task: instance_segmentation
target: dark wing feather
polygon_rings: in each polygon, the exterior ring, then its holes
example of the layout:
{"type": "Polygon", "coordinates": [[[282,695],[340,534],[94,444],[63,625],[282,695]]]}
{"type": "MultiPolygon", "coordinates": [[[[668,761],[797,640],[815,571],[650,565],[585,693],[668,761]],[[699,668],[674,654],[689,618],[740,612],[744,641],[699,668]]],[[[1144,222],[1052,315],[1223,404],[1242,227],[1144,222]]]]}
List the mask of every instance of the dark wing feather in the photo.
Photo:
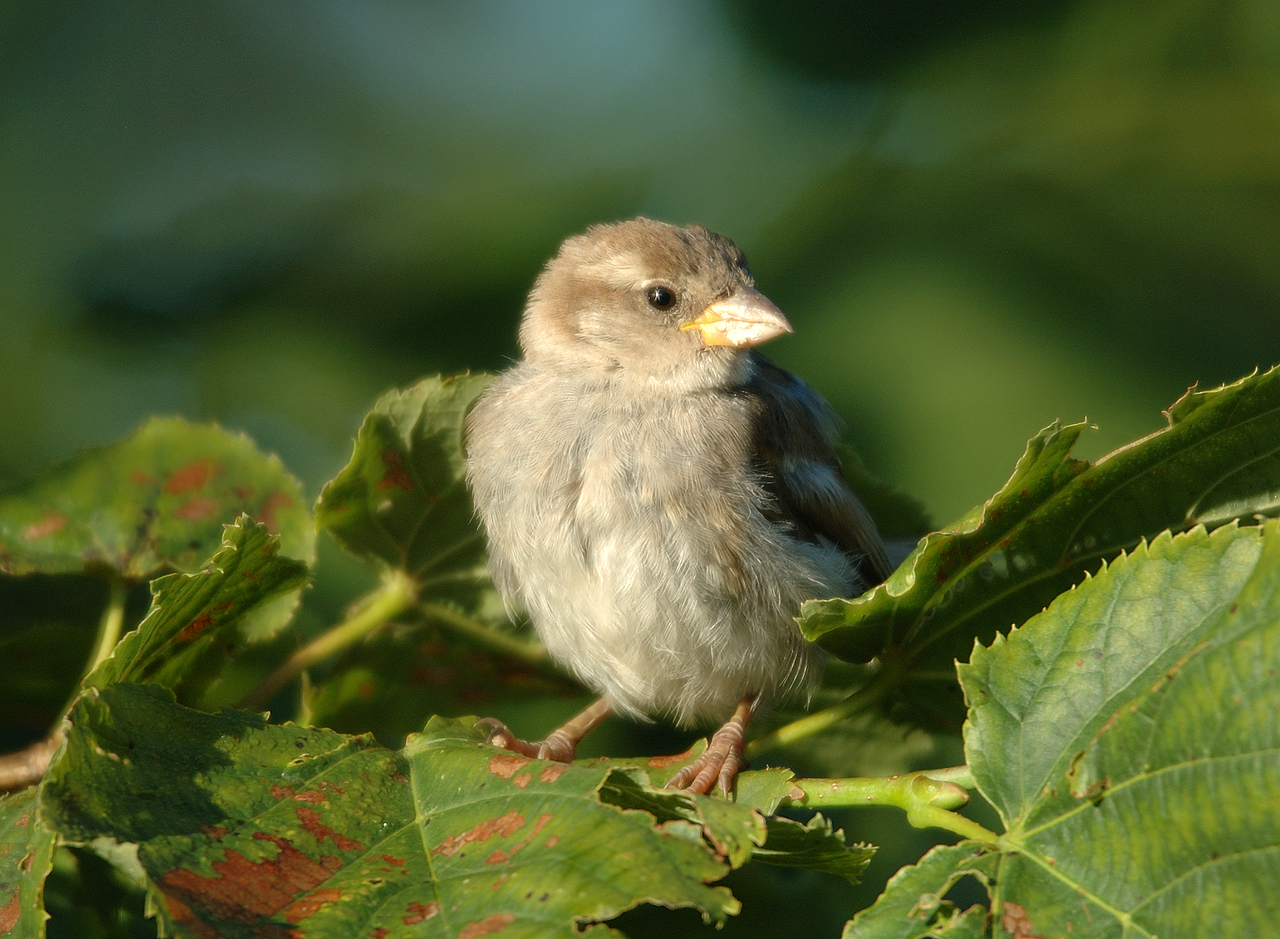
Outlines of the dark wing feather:
{"type": "Polygon", "coordinates": [[[845,481],[833,445],[841,423],[828,404],[802,381],[753,351],[753,372],[740,392],[753,403],[755,454],[767,488],[775,501],[768,514],[792,528],[797,537],[815,542],[820,535],[837,545],[858,564],[861,576],[868,585],[882,582],[892,571],[883,543],[869,514],[845,481]]]}

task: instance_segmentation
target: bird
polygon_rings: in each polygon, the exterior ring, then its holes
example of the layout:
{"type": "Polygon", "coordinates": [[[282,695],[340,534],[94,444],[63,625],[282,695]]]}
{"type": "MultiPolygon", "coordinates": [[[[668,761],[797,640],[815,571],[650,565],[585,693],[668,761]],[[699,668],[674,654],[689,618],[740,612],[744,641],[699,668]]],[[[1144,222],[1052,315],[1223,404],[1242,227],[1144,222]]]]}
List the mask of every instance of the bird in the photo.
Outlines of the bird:
{"type": "Polygon", "coordinates": [[[806,599],[856,595],[889,575],[889,564],[874,522],[845,480],[833,445],[843,427],[831,407],[807,384],[763,357],[754,347],[794,330],[780,310],[757,289],[746,258],[732,241],[699,225],[680,226],[642,217],[593,227],[567,239],[535,280],[518,330],[522,356],[481,394],[465,421],[466,475],[487,541],[491,576],[509,607],[524,610],[551,657],[600,697],[543,741],[525,742],[497,719],[484,719],[490,743],[532,757],[570,762],[581,739],[611,713],[642,721],[665,717],[682,726],[720,722],[703,753],[677,773],[667,785],[705,794],[716,785],[727,795],[742,764],[747,726],[757,708],[790,694],[811,692],[823,673],[823,653],[801,635],[795,619],[806,599]]]}

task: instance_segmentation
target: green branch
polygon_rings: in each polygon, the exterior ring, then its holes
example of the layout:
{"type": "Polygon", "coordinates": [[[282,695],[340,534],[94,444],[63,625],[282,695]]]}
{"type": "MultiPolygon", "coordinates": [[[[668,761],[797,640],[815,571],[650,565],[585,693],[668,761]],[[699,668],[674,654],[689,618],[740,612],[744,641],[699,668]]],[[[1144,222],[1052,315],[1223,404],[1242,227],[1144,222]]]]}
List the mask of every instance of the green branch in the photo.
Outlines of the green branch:
{"type": "Polygon", "coordinates": [[[835,705],[805,716],[765,734],[749,743],[745,749],[745,756],[750,760],[775,749],[789,745],[807,737],[823,732],[844,720],[871,707],[885,697],[895,684],[890,672],[885,671],[876,675],[866,684],[835,705]]]}
{"type": "Polygon", "coordinates": [[[375,629],[411,607],[416,599],[416,586],[410,577],[399,571],[392,571],[386,577],[383,583],[354,614],[342,623],[330,629],[298,650],[238,703],[241,708],[260,709],[281,689],[305,670],[361,640],[375,629]]]}
{"type": "MultiPolygon", "coordinates": [[[[551,668],[549,655],[541,643],[528,641],[497,631],[465,615],[441,605],[429,602],[421,602],[417,607],[426,617],[437,622],[451,631],[489,649],[518,659],[532,666],[540,668],[551,668]]],[[[557,670],[556,675],[562,674],[557,670]]]]}
{"type": "Polygon", "coordinates": [[[969,799],[968,793],[954,779],[969,779],[966,766],[946,770],[918,772],[882,778],[812,779],[793,779],[795,790],[789,800],[791,805],[808,808],[850,807],[864,805],[894,806],[904,810],[911,825],[918,828],[936,827],[951,831],[964,837],[995,845],[999,836],[974,822],[950,810],[965,805],[969,799]]]}
{"type": "Polygon", "coordinates": [[[117,571],[112,570],[108,580],[109,590],[108,602],[101,615],[95,646],[85,672],[86,676],[90,674],[106,659],[111,655],[120,638],[123,623],[128,590],[128,586],[123,576],[117,571]]]}

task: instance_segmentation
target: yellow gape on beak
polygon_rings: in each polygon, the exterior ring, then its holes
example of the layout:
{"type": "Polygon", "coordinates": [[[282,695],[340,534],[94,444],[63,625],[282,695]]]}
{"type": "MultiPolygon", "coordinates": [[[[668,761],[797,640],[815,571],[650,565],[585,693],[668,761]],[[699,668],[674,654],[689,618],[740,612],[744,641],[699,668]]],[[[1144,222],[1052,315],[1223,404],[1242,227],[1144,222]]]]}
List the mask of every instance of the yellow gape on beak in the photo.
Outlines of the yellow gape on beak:
{"type": "Polygon", "coordinates": [[[699,330],[706,346],[731,346],[737,348],[749,348],[786,333],[794,332],[792,326],[774,304],[753,288],[740,288],[731,296],[710,304],[696,320],[683,324],[679,327],[682,331],[699,330]]]}

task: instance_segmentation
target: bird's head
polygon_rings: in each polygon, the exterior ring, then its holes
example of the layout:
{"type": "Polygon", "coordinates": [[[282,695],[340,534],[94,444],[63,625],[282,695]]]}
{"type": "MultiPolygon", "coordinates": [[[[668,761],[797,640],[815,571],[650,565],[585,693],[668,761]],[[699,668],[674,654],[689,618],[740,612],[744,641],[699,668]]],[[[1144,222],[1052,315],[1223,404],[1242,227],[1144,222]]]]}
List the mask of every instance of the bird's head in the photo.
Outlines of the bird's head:
{"type": "Polygon", "coordinates": [[[744,256],[732,242],[699,226],[679,227],[643,218],[595,227],[567,240],[539,277],[529,298],[519,336],[527,360],[536,364],[620,372],[636,378],[665,380],[672,377],[728,373],[743,350],[793,330],[781,312],[756,289],[744,256]]]}

